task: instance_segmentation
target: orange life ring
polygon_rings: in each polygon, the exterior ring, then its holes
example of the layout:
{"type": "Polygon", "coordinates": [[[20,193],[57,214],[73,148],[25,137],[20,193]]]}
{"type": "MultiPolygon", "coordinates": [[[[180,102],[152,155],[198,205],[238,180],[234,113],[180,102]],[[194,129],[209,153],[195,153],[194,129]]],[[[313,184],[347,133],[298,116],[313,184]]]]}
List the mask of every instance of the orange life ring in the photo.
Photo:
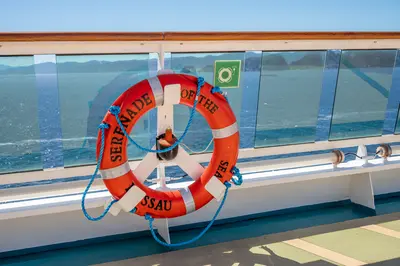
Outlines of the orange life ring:
{"type": "MultiPolygon", "coordinates": [[[[224,96],[218,93],[211,93],[212,86],[206,82],[201,89],[196,110],[205,118],[213,132],[214,142],[214,149],[210,163],[204,170],[203,174],[185,190],[179,190],[161,191],[152,189],[143,184],[139,176],[135,176],[128,165],[127,146],[127,139],[118,124],[114,115],[109,112],[105,115],[103,122],[109,125],[104,135],[104,150],[102,160],[100,164],[100,171],[104,183],[114,199],[119,200],[133,187],[142,191],[144,196],[136,206],[136,214],[143,216],[148,214],[155,218],[171,218],[181,216],[201,208],[214,198],[206,188],[207,184],[211,179],[216,177],[222,184],[232,178],[231,169],[236,165],[239,149],[239,132],[235,115],[224,96]]],[[[167,85],[180,84],[181,88],[179,103],[193,108],[197,89],[197,78],[186,74],[165,74],[142,81],[131,87],[116,99],[113,105],[120,107],[119,117],[128,135],[137,121],[148,111],[163,104],[164,89],[167,85]]],[[[99,132],[97,143],[97,158],[99,158],[101,144],[99,132]]]]}

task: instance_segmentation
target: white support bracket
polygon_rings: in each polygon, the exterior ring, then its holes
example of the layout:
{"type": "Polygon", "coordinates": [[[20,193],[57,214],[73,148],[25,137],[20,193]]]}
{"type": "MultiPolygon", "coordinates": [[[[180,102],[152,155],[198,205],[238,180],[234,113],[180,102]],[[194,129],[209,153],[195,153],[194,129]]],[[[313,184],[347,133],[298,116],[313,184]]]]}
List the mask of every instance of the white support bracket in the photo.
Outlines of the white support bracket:
{"type": "MultiPolygon", "coordinates": [[[[162,106],[158,106],[157,111],[157,135],[163,134],[167,128],[171,128],[173,130],[174,126],[173,113],[174,104],[179,104],[180,100],[180,96],[181,88],[180,84],[172,84],[164,87],[164,102],[162,106]]],[[[170,243],[170,238],[168,218],[164,219],[155,219],[154,223],[158,230],[159,235],[168,243],[170,243]]],[[[168,190],[166,183],[165,170],[165,166],[163,163],[159,163],[157,170],[157,182],[159,190],[168,190]]],[[[165,70],[160,70],[158,74],[169,73],[171,72],[165,70]]]]}
{"type": "MultiPolygon", "coordinates": [[[[109,210],[109,213],[113,215],[113,216],[117,216],[120,212],[121,210],[120,206],[116,205],[118,204],[113,204],[109,210]]],[[[106,201],[105,200],[104,209],[106,209],[109,205],[109,204],[115,199],[111,197],[106,201]]]]}
{"type": "MultiPolygon", "coordinates": [[[[158,230],[159,235],[168,243],[170,244],[170,239],[169,226],[168,219],[166,218],[164,219],[156,219],[154,220],[154,224],[158,230]]],[[[162,163],[160,163],[157,168],[157,180],[158,189],[163,191],[168,190],[166,184],[165,169],[165,165],[162,163]]]]}
{"type": "Polygon", "coordinates": [[[192,156],[188,153],[180,146],[179,145],[178,155],[174,158],[173,162],[175,163],[186,173],[194,180],[196,180],[201,177],[201,176],[205,170],[203,166],[194,159],[193,154],[192,156]]]}
{"type": "MultiPolygon", "coordinates": [[[[150,152],[149,152],[142,160],[139,164],[132,172],[141,183],[144,183],[145,181],[159,164],[159,160],[157,157],[156,153],[150,152]]],[[[152,146],[152,150],[156,149],[156,145],[152,146]]]]}
{"type": "Polygon", "coordinates": [[[368,156],[367,147],[364,145],[359,145],[357,151],[357,156],[360,156],[355,158],[357,159],[355,160],[363,160],[363,163],[364,165],[367,164],[368,160],[368,156]],[[361,157],[362,158],[358,158],[360,157],[361,157]]]}
{"type": "MultiPolygon", "coordinates": [[[[199,163],[189,154],[181,147],[179,147],[178,154],[174,160],[174,162],[194,180],[200,178],[204,171],[204,167],[199,163]]],[[[207,184],[206,184],[205,188],[217,201],[221,200],[224,194],[226,188],[225,185],[214,176],[213,176],[207,184]]]]}
{"type": "Polygon", "coordinates": [[[163,238],[166,243],[171,244],[169,228],[169,222],[167,218],[163,219],[154,219],[153,223],[156,228],[157,228],[158,232],[159,235],[163,238]]]}
{"type": "Polygon", "coordinates": [[[166,185],[165,166],[164,163],[160,162],[157,168],[157,189],[164,191],[168,190],[168,187],[166,185]]]}
{"type": "MultiPolygon", "coordinates": [[[[113,216],[114,216],[118,215],[121,210],[124,210],[125,212],[129,212],[134,209],[139,202],[146,196],[146,193],[142,190],[136,186],[132,186],[125,194],[122,198],[112,205],[109,211],[113,216]]],[[[110,204],[113,199],[114,198],[110,198],[105,204],[105,208],[110,204]]]]}
{"type": "Polygon", "coordinates": [[[350,190],[349,188],[351,202],[365,207],[370,209],[375,210],[375,206],[374,197],[373,187],[371,177],[371,172],[367,173],[364,173],[352,175],[350,178],[350,190]]]}
{"type": "Polygon", "coordinates": [[[220,181],[219,181],[217,177],[213,176],[207,184],[206,183],[205,189],[218,201],[220,201],[223,197],[226,189],[227,189],[225,185],[220,181]]]}
{"type": "Polygon", "coordinates": [[[162,106],[157,106],[157,135],[164,133],[169,126],[173,131],[174,124],[173,117],[173,112],[174,104],[179,104],[180,100],[180,94],[181,88],[180,84],[173,84],[165,86],[164,91],[164,102],[162,106]]]}

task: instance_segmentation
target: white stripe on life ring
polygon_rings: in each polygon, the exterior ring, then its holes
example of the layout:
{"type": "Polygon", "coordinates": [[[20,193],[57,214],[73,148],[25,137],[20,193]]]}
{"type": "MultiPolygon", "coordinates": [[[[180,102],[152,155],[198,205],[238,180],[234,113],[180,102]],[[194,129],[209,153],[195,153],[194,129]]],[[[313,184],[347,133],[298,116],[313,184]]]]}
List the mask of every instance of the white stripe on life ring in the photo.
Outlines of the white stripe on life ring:
{"type": "Polygon", "coordinates": [[[212,134],[214,139],[219,139],[228,137],[238,132],[238,126],[236,121],[235,123],[231,124],[231,125],[224,128],[218,129],[214,129],[212,130],[212,134]]]}
{"type": "Polygon", "coordinates": [[[186,211],[187,214],[192,212],[195,211],[195,204],[191,191],[190,192],[189,188],[182,188],[178,190],[180,191],[180,192],[184,202],[185,203],[186,211]]]}
{"type": "Polygon", "coordinates": [[[100,170],[100,173],[103,179],[112,179],[117,178],[123,175],[124,175],[130,171],[131,171],[130,166],[128,162],[126,162],[116,167],[108,169],[100,170]]]}
{"type": "Polygon", "coordinates": [[[218,201],[219,201],[223,198],[226,188],[226,186],[215,176],[213,176],[205,186],[205,189],[218,201]]]}
{"type": "Polygon", "coordinates": [[[153,78],[149,78],[148,81],[151,87],[155,100],[156,106],[159,106],[163,105],[164,99],[164,92],[161,84],[158,78],[159,77],[151,77],[153,78]]]}

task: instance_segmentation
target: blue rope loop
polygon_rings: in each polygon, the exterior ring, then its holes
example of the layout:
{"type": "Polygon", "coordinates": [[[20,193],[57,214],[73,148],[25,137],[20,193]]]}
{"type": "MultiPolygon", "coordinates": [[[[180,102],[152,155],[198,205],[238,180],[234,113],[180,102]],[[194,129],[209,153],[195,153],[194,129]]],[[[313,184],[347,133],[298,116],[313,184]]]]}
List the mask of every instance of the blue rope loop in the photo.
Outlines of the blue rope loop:
{"type": "Polygon", "coordinates": [[[211,93],[215,94],[213,93],[218,93],[223,94],[223,92],[220,87],[216,86],[217,87],[213,87],[211,90],[211,93]]]}
{"type": "Polygon", "coordinates": [[[120,112],[120,107],[118,106],[111,106],[109,109],[110,113],[114,115],[114,116],[118,116],[120,112]]]}
{"type": "Polygon", "coordinates": [[[232,181],[235,185],[240,186],[243,182],[243,178],[241,173],[240,172],[239,167],[238,169],[235,165],[232,169],[231,173],[237,177],[237,178],[232,177],[232,181]]]}
{"type": "Polygon", "coordinates": [[[206,80],[202,77],[198,77],[197,83],[198,81],[198,86],[202,87],[203,85],[204,87],[205,81],[206,80]]]}
{"type": "Polygon", "coordinates": [[[129,141],[139,149],[143,151],[155,153],[162,153],[170,151],[180,144],[188,132],[193,120],[194,115],[198,101],[198,97],[200,93],[200,91],[204,84],[205,83],[204,78],[200,77],[198,77],[197,83],[197,88],[195,100],[193,106],[191,110],[189,119],[186,127],[181,137],[171,146],[167,148],[159,150],[154,150],[146,148],[141,146],[129,136],[124,127],[118,116],[120,112],[121,111],[119,106],[111,106],[109,109],[110,113],[115,116],[117,122],[122,131],[129,141]]]}
{"type": "Polygon", "coordinates": [[[231,186],[230,182],[226,182],[223,184],[227,187],[226,188],[223,198],[216,212],[211,220],[207,226],[197,236],[187,241],[182,242],[178,243],[169,244],[159,239],[155,233],[153,226],[153,224],[154,218],[152,217],[148,214],[145,215],[145,220],[148,220],[151,233],[153,237],[159,244],[164,246],[167,247],[177,247],[193,243],[194,242],[201,238],[211,227],[215,221],[221,210],[226,200],[228,193],[228,191],[231,186]]]}
{"type": "Polygon", "coordinates": [[[228,99],[226,95],[227,94],[223,92],[220,87],[216,86],[217,87],[213,87],[211,90],[211,93],[214,94],[214,93],[218,93],[224,96],[224,97],[227,101],[228,99]]]}
{"type": "Polygon", "coordinates": [[[101,129],[109,129],[109,125],[105,123],[100,123],[102,124],[99,124],[98,128],[101,129]]]}
{"type": "Polygon", "coordinates": [[[105,216],[109,211],[113,204],[114,204],[118,201],[116,200],[112,200],[100,216],[96,217],[93,217],[89,215],[85,207],[85,199],[88,192],[90,188],[94,181],[95,177],[96,177],[100,167],[100,164],[102,160],[104,152],[104,141],[105,143],[104,136],[104,130],[110,128],[108,124],[103,123],[98,126],[98,127],[101,132],[101,145],[99,158],[97,163],[96,168],[92,176],[91,177],[89,182],[83,193],[81,202],[81,206],[83,213],[88,220],[93,221],[98,221],[105,217],[105,216]]]}

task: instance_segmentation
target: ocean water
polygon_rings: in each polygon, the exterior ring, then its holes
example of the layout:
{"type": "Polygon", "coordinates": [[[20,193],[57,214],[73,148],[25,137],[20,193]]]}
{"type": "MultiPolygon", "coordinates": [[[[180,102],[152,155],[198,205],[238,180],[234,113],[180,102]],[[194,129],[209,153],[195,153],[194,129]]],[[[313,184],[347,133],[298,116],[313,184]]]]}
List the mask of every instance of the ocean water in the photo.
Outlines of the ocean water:
{"type": "MultiPolygon", "coordinates": [[[[0,89],[3,96],[0,100],[0,120],[2,127],[0,131],[0,173],[14,172],[41,169],[43,164],[41,154],[41,147],[44,141],[58,143],[62,146],[63,162],[66,167],[91,164],[95,164],[95,156],[97,129],[110,105],[123,91],[149,75],[146,66],[141,69],[125,71],[85,72],[59,71],[57,77],[62,139],[41,139],[38,121],[38,114],[43,107],[38,105],[38,94],[35,88],[35,77],[33,73],[0,75],[0,89]]],[[[268,70],[256,71],[246,71],[242,73],[242,80],[240,88],[224,89],[228,94],[229,102],[237,118],[241,131],[242,147],[263,147],[311,142],[315,141],[323,77],[323,66],[300,69],[268,70]]],[[[340,68],[333,111],[332,124],[325,129],[330,133],[330,140],[381,135],[391,81],[391,70],[384,68],[357,68],[380,85],[380,89],[361,79],[352,69],[340,68]]],[[[193,151],[203,151],[212,139],[211,131],[201,114],[196,114],[191,127],[184,142],[193,151]]],[[[136,125],[131,135],[143,147],[151,147],[154,142],[153,138],[155,134],[154,119],[150,114],[146,114],[136,125]]],[[[190,109],[184,106],[174,106],[174,119],[175,134],[180,137],[188,121],[190,109]]],[[[205,78],[208,83],[213,83],[212,69],[196,67],[196,74],[205,78]]],[[[128,153],[130,159],[140,159],[146,154],[129,144],[128,153]]],[[[183,174],[178,167],[172,167],[167,170],[167,175],[176,176],[183,174]]],[[[178,72],[188,63],[181,62],[177,65],[172,64],[171,68],[178,72]]],[[[243,53],[237,53],[234,58],[243,58],[243,53]]],[[[323,117],[319,119],[331,119],[331,117],[323,117]]],[[[213,149],[212,144],[208,151],[213,149]]]]}

